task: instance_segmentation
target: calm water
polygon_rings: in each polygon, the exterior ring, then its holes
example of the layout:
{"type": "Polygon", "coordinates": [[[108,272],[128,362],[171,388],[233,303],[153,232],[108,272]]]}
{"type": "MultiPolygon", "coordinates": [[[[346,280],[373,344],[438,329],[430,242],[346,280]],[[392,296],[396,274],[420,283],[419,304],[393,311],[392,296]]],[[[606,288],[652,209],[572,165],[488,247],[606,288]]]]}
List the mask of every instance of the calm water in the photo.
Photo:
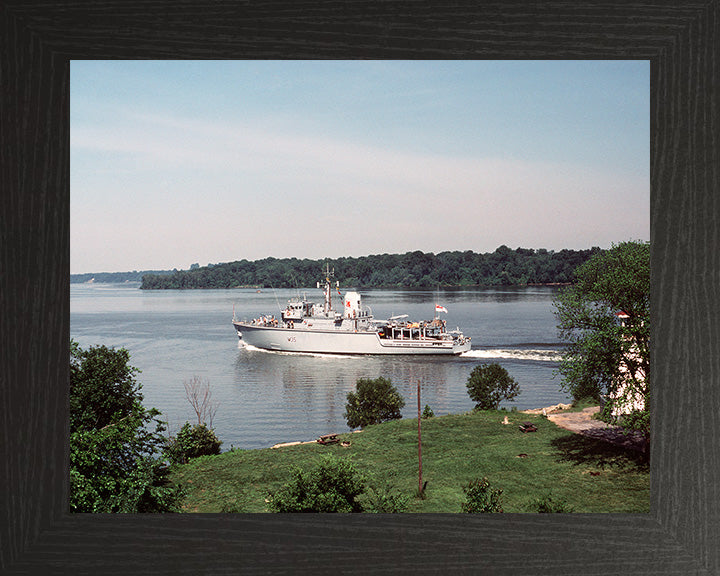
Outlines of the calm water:
{"type": "MultiPolygon", "coordinates": [[[[289,297],[298,296],[297,290],[256,290],[140,291],[137,284],[71,284],[71,335],[83,348],[101,344],[129,349],[131,365],[139,368],[145,406],[161,410],[173,433],[196,416],[185,397],[183,382],[196,375],[210,382],[214,400],[220,401],[213,425],[225,449],[267,447],[279,442],[314,439],[321,434],[349,431],[343,415],[346,396],[359,378],[390,377],[406,401],[404,417],[417,415],[417,380],[421,381],[421,404],[428,404],[436,415],[465,412],[474,407],[464,386],[474,365],[490,361],[502,364],[520,384],[521,395],[506,406],[527,409],[568,401],[568,396],[559,389],[559,376],[554,376],[561,344],[557,337],[552,302],[557,290],[548,287],[451,291],[363,291],[363,301],[379,319],[403,313],[415,319],[432,319],[435,301],[447,307],[447,329],[458,327],[472,338],[473,349],[459,357],[366,357],[288,354],[248,349],[241,345],[231,324],[234,305],[238,319],[278,313],[289,297]]],[[[321,290],[305,290],[312,301],[322,301],[321,290]]]]}

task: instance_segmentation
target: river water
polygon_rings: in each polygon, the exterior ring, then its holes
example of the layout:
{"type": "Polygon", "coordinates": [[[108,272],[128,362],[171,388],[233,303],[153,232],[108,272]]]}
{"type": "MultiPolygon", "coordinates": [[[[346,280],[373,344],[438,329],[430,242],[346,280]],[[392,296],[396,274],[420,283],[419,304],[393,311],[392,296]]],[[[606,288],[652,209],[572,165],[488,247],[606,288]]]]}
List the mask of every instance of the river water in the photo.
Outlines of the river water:
{"type": "MultiPolygon", "coordinates": [[[[137,377],[142,386],[145,406],[159,409],[173,434],[187,421],[194,421],[196,415],[185,397],[184,383],[196,376],[208,381],[218,408],[212,425],[223,444],[222,449],[267,447],[279,442],[312,440],[323,434],[350,431],[343,417],[346,396],[359,378],[389,377],[407,402],[402,415],[413,418],[417,412],[417,384],[420,380],[422,406],[429,405],[436,415],[465,412],[473,408],[465,384],[472,369],[482,362],[498,362],[520,383],[521,394],[513,401],[500,405],[519,409],[536,408],[570,400],[560,389],[560,376],[555,375],[562,344],[558,339],[552,303],[558,289],[550,287],[424,291],[370,290],[362,292],[363,301],[378,319],[408,313],[411,319],[432,319],[435,302],[446,307],[447,329],[458,327],[472,339],[472,350],[458,357],[348,356],[288,354],[246,348],[238,339],[231,322],[234,308],[239,319],[276,314],[289,298],[299,295],[297,290],[250,289],[141,291],[136,283],[119,284],[71,284],[71,335],[83,348],[102,344],[130,351],[130,364],[142,371],[137,377]]],[[[312,301],[323,301],[320,289],[303,290],[312,301]]]]}

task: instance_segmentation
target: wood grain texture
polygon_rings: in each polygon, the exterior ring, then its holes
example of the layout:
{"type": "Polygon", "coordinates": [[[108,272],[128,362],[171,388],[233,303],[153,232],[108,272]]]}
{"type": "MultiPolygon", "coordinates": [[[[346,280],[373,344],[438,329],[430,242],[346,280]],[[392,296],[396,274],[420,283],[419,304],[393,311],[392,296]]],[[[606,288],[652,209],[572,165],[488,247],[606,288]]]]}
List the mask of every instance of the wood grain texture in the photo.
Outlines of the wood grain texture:
{"type": "Polygon", "coordinates": [[[720,574],[719,418],[720,386],[718,203],[720,160],[718,129],[720,74],[718,63],[719,1],[460,2],[325,1],[321,2],[162,1],[34,2],[7,0],[0,8],[0,183],[2,194],[0,237],[0,572],[10,574],[553,574],[720,574]],[[329,515],[176,515],[154,516],[70,515],[66,513],[67,396],[69,315],[69,107],[70,59],[196,58],[603,58],[648,59],[652,61],[651,176],[653,423],[650,515],[413,515],[340,517],[329,515]]]}

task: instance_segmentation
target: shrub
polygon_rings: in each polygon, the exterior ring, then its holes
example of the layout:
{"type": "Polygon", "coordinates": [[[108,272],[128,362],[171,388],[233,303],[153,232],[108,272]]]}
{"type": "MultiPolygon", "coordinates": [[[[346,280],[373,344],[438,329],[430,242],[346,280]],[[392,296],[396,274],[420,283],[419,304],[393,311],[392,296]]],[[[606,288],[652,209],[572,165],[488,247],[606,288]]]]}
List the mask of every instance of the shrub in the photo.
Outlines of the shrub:
{"type": "Polygon", "coordinates": [[[172,464],[186,464],[190,459],[202,456],[219,454],[222,442],[217,437],[212,429],[208,428],[205,424],[193,425],[187,421],[178,434],[169,438],[165,453],[172,464]]]}
{"type": "Polygon", "coordinates": [[[138,457],[137,449],[133,450],[127,446],[135,447],[141,442],[136,439],[127,439],[137,425],[126,421],[109,426],[102,430],[94,430],[73,432],[70,437],[70,508],[72,512],[118,513],[179,512],[184,489],[171,483],[168,478],[168,468],[166,462],[157,457],[159,450],[154,455],[138,457]]]}
{"type": "Polygon", "coordinates": [[[475,367],[472,371],[466,384],[469,396],[476,403],[475,410],[496,410],[502,400],[513,400],[520,392],[518,383],[508,374],[507,370],[498,364],[482,364],[475,367]]]}
{"type": "Polygon", "coordinates": [[[401,493],[391,482],[387,482],[382,487],[372,486],[368,487],[364,495],[363,506],[363,511],[373,513],[401,513],[406,511],[409,503],[410,497],[401,493]]]}
{"type": "Polygon", "coordinates": [[[374,380],[370,379],[359,379],[356,384],[357,393],[350,391],[347,395],[346,411],[344,415],[350,428],[365,427],[365,426],[395,419],[400,419],[402,416],[400,411],[405,404],[404,400],[400,395],[389,379],[381,377],[374,380]]]}
{"type": "Polygon", "coordinates": [[[482,478],[482,480],[475,480],[470,482],[463,490],[466,495],[466,501],[462,505],[462,512],[467,513],[502,513],[503,511],[500,500],[503,490],[491,488],[487,478],[482,478]]]}
{"type": "Polygon", "coordinates": [[[433,417],[434,417],[434,413],[430,407],[428,406],[430,405],[425,405],[425,407],[423,411],[422,416],[423,419],[427,419],[433,417]]]}
{"type": "Polygon", "coordinates": [[[573,512],[573,510],[565,500],[553,498],[551,493],[540,498],[537,498],[534,503],[536,511],[539,513],[566,513],[573,512]]]}
{"type": "Polygon", "coordinates": [[[362,512],[362,505],[357,501],[357,497],[365,491],[364,483],[351,462],[328,456],[322,460],[320,464],[309,472],[298,469],[294,471],[292,480],[281,488],[278,492],[270,497],[270,507],[273,512],[362,512]]]}

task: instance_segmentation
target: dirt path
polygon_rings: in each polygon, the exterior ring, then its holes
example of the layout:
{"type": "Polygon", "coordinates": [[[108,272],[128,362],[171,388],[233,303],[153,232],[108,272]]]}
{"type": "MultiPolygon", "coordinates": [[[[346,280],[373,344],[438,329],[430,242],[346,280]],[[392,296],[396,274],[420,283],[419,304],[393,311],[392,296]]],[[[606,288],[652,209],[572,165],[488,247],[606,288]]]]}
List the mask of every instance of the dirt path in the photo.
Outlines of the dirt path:
{"type": "Polygon", "coordinates": [[[544,409],[548,419],[557,425],[570,431],[632,449],[642,451],[645,447],[645,442],[641,435],[636,433],[626,433],[621,427],[613,427],[593,417],[600,410],[599,406],[586,408],[580,412],[553,411],[558,407],[551,407],[543,409],[527,411],[529,413],[541,413],[544,409]]]}
{"type": "Polygon", "coordinates": [[[600,420],[594,419],[594,415],[598,413],[601,408],[598,406],[586,408],[580,412],[568,412],[548,413],[547,418],[559,426],[577,433],[581,433],[596,430],[608,428],[608,425],[600,420]]]}

